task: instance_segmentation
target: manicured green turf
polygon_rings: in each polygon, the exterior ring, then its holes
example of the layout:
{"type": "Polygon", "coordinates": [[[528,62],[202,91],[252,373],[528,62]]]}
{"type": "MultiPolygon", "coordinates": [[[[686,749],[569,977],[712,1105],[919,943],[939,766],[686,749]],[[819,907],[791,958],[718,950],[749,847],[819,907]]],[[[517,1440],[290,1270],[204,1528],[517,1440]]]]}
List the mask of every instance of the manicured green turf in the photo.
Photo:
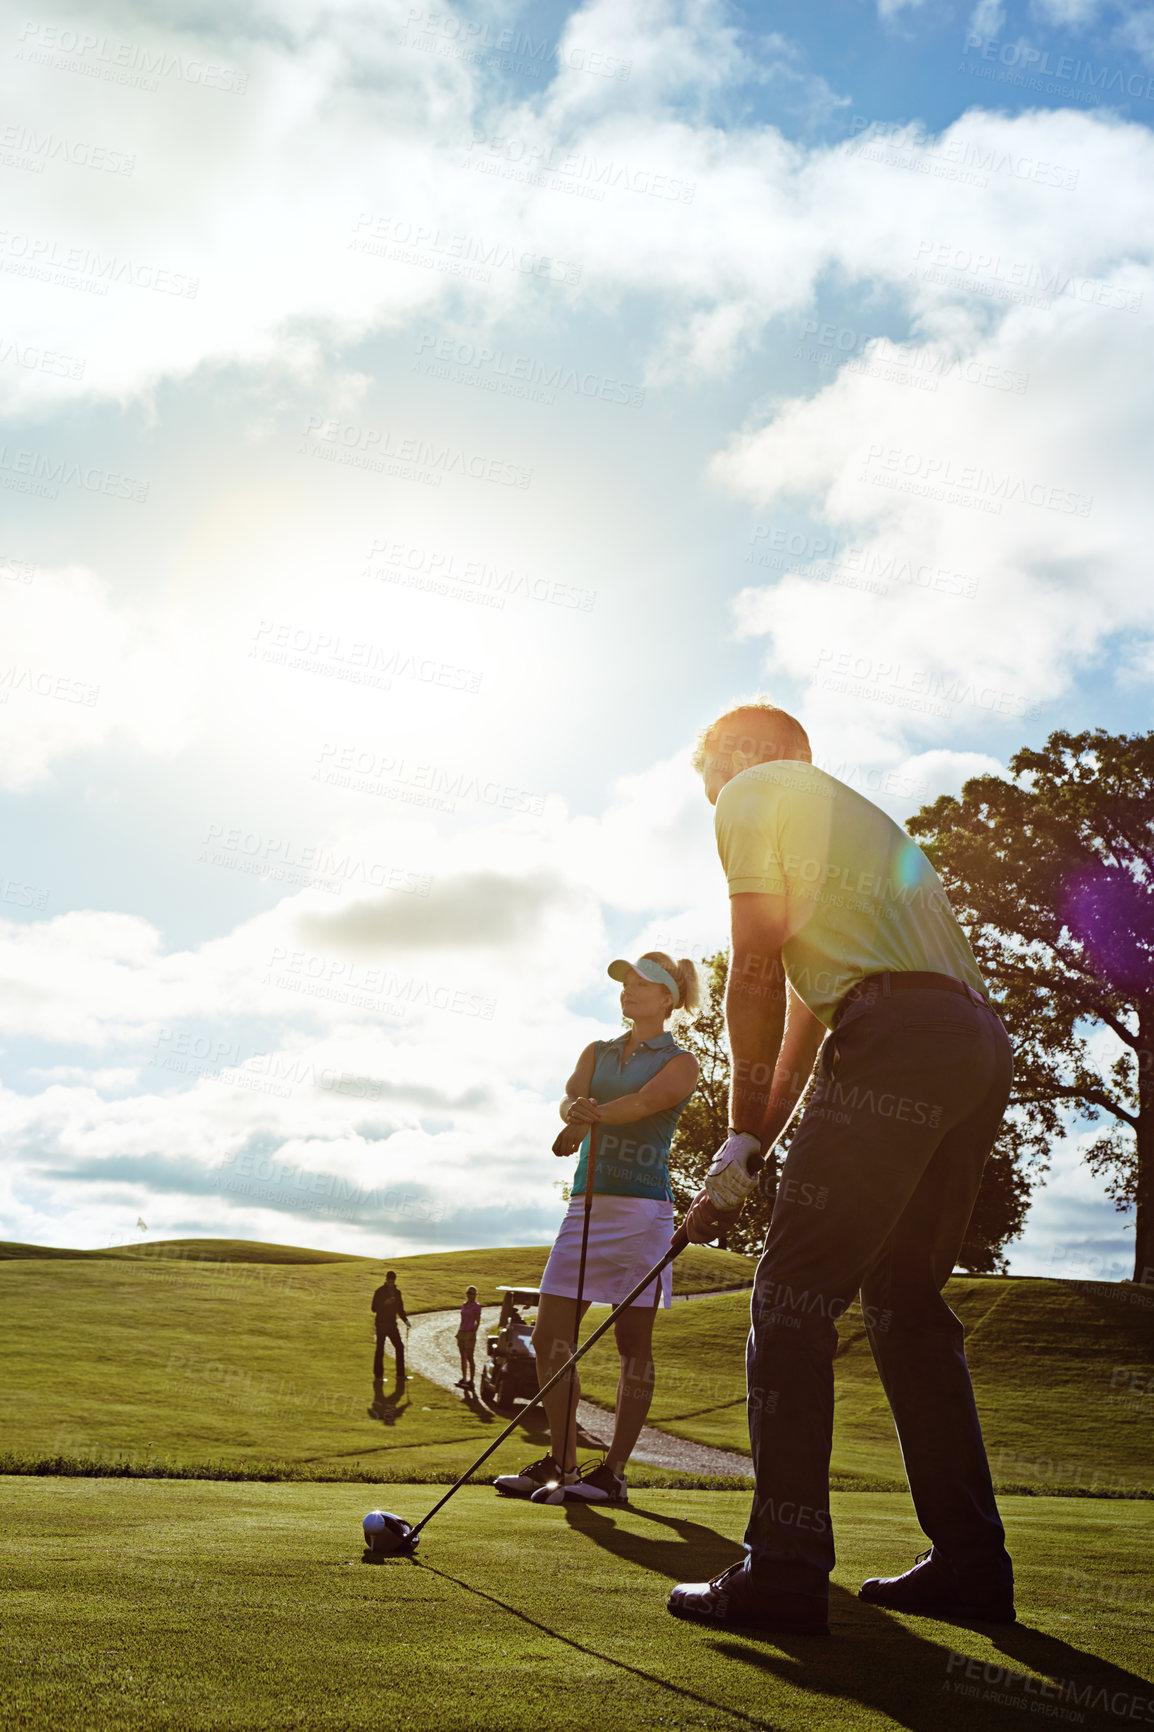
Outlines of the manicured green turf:
{"type": "MultiPolygon", "coordinates": [[[[1154,1463],[1150,1439],[1154,1395],[1147,1393],[1154,1370],[1154,1313],[1149,1292],[1121,1283],[1110,1286],[1040,1280],[957,1277],[947,1285],[947,1299],[967,1326],[967,1348],[993,1472],[998,1485],[1154,1492],[1154,1463]]],[[[743,1350],[750,1322],[747,1294],[703,1298],[657,1315],[655,1334],[658,1383],[650,1421],[680,1436],[734,1450],[748,1448],[743,1350]]],[[[836,1474],[901,1483],[904,1475],[891,1420],[858,1311],[839,1324],[833,1468],[836,1474]]],[[[618,1373],[617,1355],[604,1342],[593,1349],[582,1369],[583,1387],[591,1399],[611,1403],[618,1373]]]]}
{"type": "MultiPolygon", "coordinates": [[[[284,1461],[311,1472],[382,1471],[419,1478],[459,1472],[499,1429],[485,1411],[414,1377],[400,1405],[373,1406],[371,1295],[383,1266],[362,1259],[303,1262],[294,1248],[199,1240],[132,1256],[16,1258],[0,1261],[0,1303],[5,1319],[0,1358],[6,1400],[0,1407],[0,1453],[191,1464],[284,1461]]],[[[1149,1491],[1154,1481],[1149,1442],[1154,1323],[1149,1294],[1132,1286],[966,1277],[951,1281],[947,1296],[968,1327],[968,1346],[995,1479],[1002,1488],[1149,1491]]],[[[748,1324],[748,1293],[694,1299],[656,1317],[658,1385],[651,1421],[681,1437],[746,1452],[744,1345],[748,1324]]],[[[841,1483],[899,1486],[904,1473],[861,1321],[852,1315],[840,1324],[834,1468],[841,1483]]],[[[533,1247],[430,1255],[394,1261],[411,1311],[458,1304],[470,1280],[488,1303],[499,1285],[536,1282],[546,1253],[533,1247]]],[[[696,1247],[675,1264],[679,1281],[707,1287],[749,1275],[750,1260],[696,1247]]],[[[582,1369],[586,1394],[612,1407],[618,1367],[611,1336],[594,1350],[582,1369]]],[[[484,1470],[498,1473],[545,1446],[539,1419],[534,1415],[484,1470]]],[[[594,1309],[586,1330],[605,1317],[594,1309]]]]}
{"type": "MultiPolygon", "coordinates": [[[[629,1511],[541,1509],[467,1489],[428,1527],[416,1562],[362,1565],[359,1520],[376,1499],[357,1488],[21,1479],[0,1482],[5,1517],[0,1553],[7,1609],[0,1655],[2,1724],[21,1732],[214,1732],[218,1729],[431,1728],[438,1732],[646,1732],[650,1729],[767,1727],[814,1732],[1004,1732],[1060,1707],[1069,1722],[1096,1729],[1151,1723],[1148,1569],[1154,1514],[1149,1505],[1011,1498],[1005,1513],[1018,1568],[1019,1625],[975,1630],[875,1611],[853,1597],[863,1575],[905,1567],[921,1543],[905,1497],[863,1494],[834,1496],[839,1555],[830,1640],[753,1638],[676,1622],[663,1609],[670,1584],[711,1574],[735,1557],[749,1499],[736,1493],[648,1493],[629,1511]]],[[[431,1487],[392,1487],[382,1501],[413,1521],[435,1500],[431,1487]]]]}
{"type": "MultiPolygon", "coordinates": [[[[413,1376],[401,1404],[376,1406],[372,1383],[373,1325],[368,1301],[383,1277],[383,1265],[363,1259],[303,1261],[297,1251],[232,1241],[197,1241],[132,1256],[13,1258],[0,1262],[0,1308],[5,1320],[0,1356],[5,1399],[0,1408],[0,1450],[29,1456],[232,1464],[275,1459],[337,1470],[362,1462],[375,1469],[403,1463],[411,1475],[458,1473],[500,1428],[486,1411],[413,1376]]],[[[529,1247],[392,1259],[410,1312],[458,1305],[471,1281],[485,1303],[498,1299],[497,1284],[534,1284],[543,1266],[547,1249],[529,1247]]],[[[679,1280],[708,1287],[749,1277],[748,1259],[697,1247],[678,1264],[679,1280]]],[[[499,1473],[547,1447],[536,1414],[492,1460],[499,1473]]]]}

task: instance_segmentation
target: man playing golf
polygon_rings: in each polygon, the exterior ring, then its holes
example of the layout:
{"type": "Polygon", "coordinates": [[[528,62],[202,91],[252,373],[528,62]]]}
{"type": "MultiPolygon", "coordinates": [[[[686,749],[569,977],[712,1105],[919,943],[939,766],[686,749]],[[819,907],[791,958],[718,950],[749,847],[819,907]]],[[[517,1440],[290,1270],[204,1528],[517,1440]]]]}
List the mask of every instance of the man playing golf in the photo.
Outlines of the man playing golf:
{"type": "Polygon", "coordinates": [[[866,1581],[859,1597],[894,1611],[1012,1622],[1013,1578],[982,1440],[959,1323],[941,1295],[954,1265],[1009,1093],[1012,1057],[1006,1031],[988,1003],[974,957],[928,860],[896,824],[864,797],[812,765],[808,737],[793,717],[765,702],[735,708],[702,733],[694,759],[715,812],[716,838],[731,897],[732,947],[725,1013],[732,1060],[729,1134],[686,1221],[691,1240],[706,1241],[737,1212],[754,1184],[750,1159],[769,1152],[793,1114],[819,1054],[813,1092],[782,1167],[767,1243],[756,1274],[747,1362],[749,1422],[756,1488],[741,1561],[710,1582],[682,1584],[669,1595],[670,1612],[711,1625],[820,1633],[827,1628],[828,1579],[835,1560],[828,1504],[836,1321],[860,1292],[870,1344],[892,1412],[918,1518],[932,1545],[928,1556],[900,1577],[866,1581]]]}
{"type": "Polygon", "coordinates": [[[393,1345],[396,1361],[396,1379],[398,1386],[405,1381],[405,1349],[398,1330],[398,1319],[408,1324],[409,1320],[405,1311],[401,1291],[396,1284],[396,1273],[388,1270],[384,1284],[375,1291],[371,1306],[375,1319],[376,1342],[373,1366],[373,1380],[379,1382],[383,1377],[384,1346],[387,1339],[393,1345]]]}

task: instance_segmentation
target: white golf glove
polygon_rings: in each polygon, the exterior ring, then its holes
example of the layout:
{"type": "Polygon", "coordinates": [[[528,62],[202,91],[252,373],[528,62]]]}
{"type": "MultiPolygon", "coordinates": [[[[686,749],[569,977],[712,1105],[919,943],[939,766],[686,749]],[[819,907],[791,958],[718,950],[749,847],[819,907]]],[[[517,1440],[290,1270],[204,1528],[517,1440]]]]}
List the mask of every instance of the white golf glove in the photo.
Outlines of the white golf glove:
{"type": "Polygon", "coordinates": [[[750,1172],[750,1156],[760,1156],[760,1141],[750,1133],[732,1133],[718,1152],[705,1177],[704,1187],[715,1210],[721,1212],[733,1210],[741,1207],[758,1182],[758,1168],[750,1172]]]}

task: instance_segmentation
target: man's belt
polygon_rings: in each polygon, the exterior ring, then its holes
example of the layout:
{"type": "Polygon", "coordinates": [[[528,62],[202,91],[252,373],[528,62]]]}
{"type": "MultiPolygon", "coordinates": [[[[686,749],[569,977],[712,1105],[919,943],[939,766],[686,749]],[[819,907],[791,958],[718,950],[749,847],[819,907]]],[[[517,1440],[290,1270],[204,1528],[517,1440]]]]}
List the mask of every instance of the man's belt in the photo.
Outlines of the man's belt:
{"type": "Polygon", "coordinates": [[[897,971],[872,974],[864,977],[848,990],[839,1003],[831,1021],[831,1028],[835,1028],[847,1008],[859,998],[870,996],[888,997],[892,992],[906,990],[945,990],[965,997],[976,1003],[988,1008],[988,1000],[957,978],[940,973],[923,971],[897,971]]]}

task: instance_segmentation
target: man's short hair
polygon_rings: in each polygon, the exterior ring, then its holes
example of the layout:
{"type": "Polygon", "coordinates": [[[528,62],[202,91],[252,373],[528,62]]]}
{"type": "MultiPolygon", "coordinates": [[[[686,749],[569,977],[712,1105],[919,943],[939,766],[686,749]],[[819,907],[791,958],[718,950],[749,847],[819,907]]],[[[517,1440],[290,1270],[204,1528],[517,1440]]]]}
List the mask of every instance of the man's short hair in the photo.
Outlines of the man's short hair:
{"type": "Polygon", "coordinates": [[[396,1279],[396,1275],[395,1271],[390,1270],[386,1272],[386,1280],[392,1279],[394,1280],[396,1279]]]}
{"type": "Polygon", "coordinates": [[[811,762],[812,756],[809,739],[804,727],[791,714],[766,700],[755,700],[731,709],[699,732],[691,760],[693,768],[700,774],[704,773],[707,759],[731,761],[734,751],[741,751],[755,763],[783,760],[811,762]]]}

